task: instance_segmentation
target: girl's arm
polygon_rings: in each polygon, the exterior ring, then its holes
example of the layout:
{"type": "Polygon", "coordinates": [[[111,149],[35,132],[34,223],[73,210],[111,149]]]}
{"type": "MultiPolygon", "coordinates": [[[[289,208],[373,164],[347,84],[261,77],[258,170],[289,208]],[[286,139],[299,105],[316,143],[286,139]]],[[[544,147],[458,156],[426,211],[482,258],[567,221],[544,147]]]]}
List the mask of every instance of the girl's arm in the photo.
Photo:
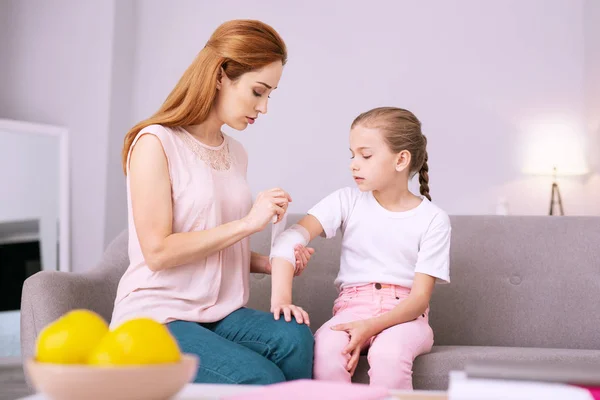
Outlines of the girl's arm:
{"type": "MultiPolygon", "coordinates": [[[[272,285],[271,296],[271,310],[274,314],[275,319],[278,320],[282,311],[287,322],[291,321],[291,314],[294,314],[297,322],[300,323],[305,322],[309,325],[308,315],[299,307],[293,306],[292,301],[292,284],[295,267],[286,258],[276,257],[271,260],[272,285]]],[[[323,232],[323,228],[318,219],[309,214],[305,216],[297,223],[308,232],[309,238],[309,242],[319,235],[323,232]]]]}
{"type": "MultiPolygon", "coordinates": [[[[255,252],[251,252],[251,259],[250,272],[252,273],[271,274],[271,265],[268,256],[255,252]]],[[[314,249],[299,245],[295,247],[296,261],[296,269],[295,276],[299,276],[308,263],[314,251],[314,249]]]]}
{"type": "Polygon", "coordinates": [[[172,212],[171,187],[167,161],[160,139],[151,134],[141,136],[132,151],[129,169],[133,218],[144,259],[153,272],[192,262],[209,256],[264,228],[275,214],[283,215],[285,207],[290,200],[289,195],[280,189],[274,189],[260,194],[249,214],[244,218],[227,223],[211,229],[196,232],[172,233],[172,212]]]}
{"type": "Polygon", "coordinates": [[[303,315],[308,320],[308,315],[300,308],[292,305],[292,279],[294,272],[292,252],[291,246],[297,243],[307,244],[316,237],[320,235],[327,238],[335,237],[337,231],[349,216],[360,194],[359,190],[347,187],[336,191],[327,196],[309,210],[306,216],[302,218],[299,222],[282,233],[276,240],[271,252],[272,278],[272,285],[271,310],[274,314],[275,320],[279,318],[280,312],[284,313],[287,321],[291,321],[291,312],[296,318],[297,322],[301,323],[303,315]]]}

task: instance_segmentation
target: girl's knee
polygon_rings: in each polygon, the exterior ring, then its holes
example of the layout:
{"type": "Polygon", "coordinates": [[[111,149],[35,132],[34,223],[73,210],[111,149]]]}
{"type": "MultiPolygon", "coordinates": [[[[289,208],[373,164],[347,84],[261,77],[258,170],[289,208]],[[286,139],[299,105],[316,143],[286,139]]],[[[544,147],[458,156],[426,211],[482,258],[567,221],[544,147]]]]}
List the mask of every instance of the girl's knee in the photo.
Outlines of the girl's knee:
{"type": "Polygon", "coordinates": [[[349,336],[346,332],[338,331],[334,331],[328,328],[320,328],[315,335],[315,358],[317,354],[321,357],[333,356],[331,357],[341,356],[341,351],[349,344],[349,336]]]}
{"type": "Polygon", "coordinates": [[[348,336],[343,332],[329,331],[318,333],[315,339],[314,370],[314,375],[315,379],[323,380],[344,381],[350,382],[351,376],[346,367],[350,357],[349,355],[342,355],[343,348],[348,344],[348,336]]]}
{"type": "Polygon", "coordinates": [[[346,368],[349,360],[349,356],[345,356],[341,354],[341,351],[332,350],[325,347],[315,350],[315,355],[313,371],[314,378],[318,380],[341,381],[349,382],[351,378],[350,372],[346,368]]]}
{"type": "Polygon", "coordinates": [[[382,369],[397,370],[411,370],[413,361],[416,356],[415,352],[410,347],[399,344],[399,345],[391,347],[383,346],[373,346],[369,349],[368,356],[368,360],[371,367],[378,366],[382,369]]]}

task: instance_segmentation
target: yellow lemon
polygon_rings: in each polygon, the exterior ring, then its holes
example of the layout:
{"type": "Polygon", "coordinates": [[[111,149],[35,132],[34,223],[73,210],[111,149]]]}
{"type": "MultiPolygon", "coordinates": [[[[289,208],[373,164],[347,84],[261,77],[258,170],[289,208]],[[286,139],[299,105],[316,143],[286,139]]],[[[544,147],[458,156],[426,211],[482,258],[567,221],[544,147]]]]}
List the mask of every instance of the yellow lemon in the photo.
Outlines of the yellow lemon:
{"type": "Polygon", "coordinates": [[[36,341],[36,360],[40,362],[64,364],[81,364],[86,363],[88,357],[91,352],[98,344],[108,331],[108,326],[102,317],[90,310],[79,309],[68,312],[58,319],[45,327],[39,334],[36,341]]]}
{"type": "Polygon", "coordinates": [[[165,326],[149,318],[137,318],[125,322],[107,334],[90,355],[88,363],[94,365],[134,365],[151,364],[172,363],[180,361],[181,355],[177,342],[165,326]]]}

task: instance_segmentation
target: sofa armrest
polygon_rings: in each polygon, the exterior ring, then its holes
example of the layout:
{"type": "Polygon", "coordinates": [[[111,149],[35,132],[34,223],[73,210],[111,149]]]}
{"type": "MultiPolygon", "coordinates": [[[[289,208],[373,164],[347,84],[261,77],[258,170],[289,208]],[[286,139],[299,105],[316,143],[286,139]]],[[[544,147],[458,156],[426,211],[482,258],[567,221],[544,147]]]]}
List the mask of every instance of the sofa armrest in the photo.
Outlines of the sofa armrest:
{"type": "Polygon", "coordinates": [[[71,310],[84,308],[97,312],[109,323],[112,313],[115,295],[114,290],[102,274],[94,273],[83,274],[52,271],[41,271],[26,279],[23,286],[21,305],[21,352],[23,359],[33,357],[35,350],[35,341],[40,331],[47,325],[71,310]]]}
{"type": "MultiPolygon", "coordinates": [[[[23,285],[21,304],[21,350],[22,358],[26,359],[34,356],[37,336],[42,329],[47,325],[73,309],[88,309],[96,312],[105,319],[108,324],[111,320],[118,283],[129,264],[128,253],[128,231],[124,230],[107,247],[102,258],[96,267],[83,273],[48,271],[41,271],[26,279],[23,285]]],[[[33,388],[25,370],[26,380],[31,390],[33,388]]]]}

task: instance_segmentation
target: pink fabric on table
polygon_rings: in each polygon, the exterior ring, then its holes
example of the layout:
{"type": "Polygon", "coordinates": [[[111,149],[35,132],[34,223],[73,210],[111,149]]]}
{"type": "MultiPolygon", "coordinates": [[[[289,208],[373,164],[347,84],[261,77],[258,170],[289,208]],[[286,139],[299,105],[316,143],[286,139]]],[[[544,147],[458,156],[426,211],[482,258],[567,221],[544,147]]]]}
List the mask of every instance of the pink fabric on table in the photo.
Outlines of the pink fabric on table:
{"type": "Polygon", "coordinates": [[[385,399],[389,393],[385,388],[360,384],[356,384],[333,382],[310,380],[297,380],[270,385],[247,393],[223,397],[223,400],[278,400],[282,399],[289,400],[321,399],[336,400],[374,400],[385,399]]]}

